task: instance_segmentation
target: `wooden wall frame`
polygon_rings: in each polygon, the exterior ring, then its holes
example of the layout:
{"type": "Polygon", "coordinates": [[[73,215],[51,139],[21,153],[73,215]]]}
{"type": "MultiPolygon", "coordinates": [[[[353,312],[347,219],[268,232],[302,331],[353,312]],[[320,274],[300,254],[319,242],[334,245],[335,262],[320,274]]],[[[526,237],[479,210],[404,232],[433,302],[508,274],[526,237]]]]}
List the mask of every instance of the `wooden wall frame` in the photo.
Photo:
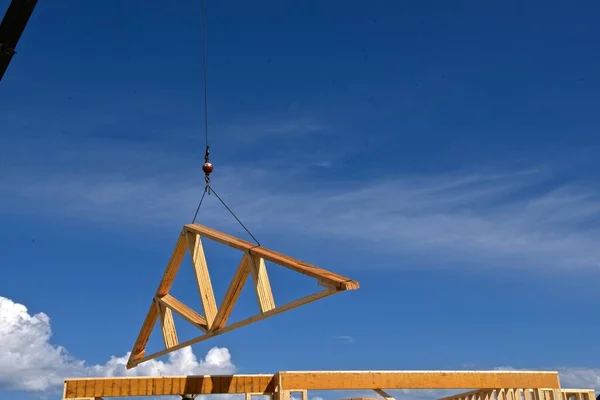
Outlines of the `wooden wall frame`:
{"type": "Polygon", "coordinates": [[[595,391],[592,389],[568,389],[546,388],[512,388],[507,388],[485,389],[480,389],[445,397],[437,400],[595,400],[595,391]]]}
{"type": "Polygon", "coordinates": [[[343,291],[359,289],[359,283],[353,280],[280,253],[251,243],[205,226],[196,223],[183,226],[182,230],[132,350],[126,367],[130,369],[144,362],[278,314],[343,291]],[[237,270],[219,306],[217,305],[202,244],[203,237],[218,242],[239,250],[243,253],[237,270]],[[276,307],[265,263],[265,260],[315,279],[321,290],[313,294],[276,307]],[[203,316],[168,293],[171,288],[187,250],[190,252],[199,292],[204,311],[203,316]],[[251,275],[258,299],[259,313],[251,317],[229,324],[229,318],[244,285],[251,275]],[[173,319],[173,312],[178,314],[198,329],[202,334],[196,338],[179,343],[173,319]],[[157,320],[161,325],[165,349],[146,356],[146,346],[157,320]]]}
{"type": "MultiPolygon", "coordinates": [[[[221,394],[236,394],[271,395],[274,400],[288,400],[291,392],[304,392],[308,390],[359,390],[412,389],[469,389],[478,388],[490,391],[503,388],[552,391],[560,390],[560,385],[558,372],[550,371],[305,371],[303,372],[282,372],[266,375],[247,375],[156,377],[133,377],[66,379],[64,387],[64,399],[102,398],[115,397],[180,395],[221,394]]],[[[468,392],[461,397],[453,396],[452,400],[485,400],[482,398],[468,398],[468,392]]],[[[559,400],[542,398],[538,400],[559,400]]]]}

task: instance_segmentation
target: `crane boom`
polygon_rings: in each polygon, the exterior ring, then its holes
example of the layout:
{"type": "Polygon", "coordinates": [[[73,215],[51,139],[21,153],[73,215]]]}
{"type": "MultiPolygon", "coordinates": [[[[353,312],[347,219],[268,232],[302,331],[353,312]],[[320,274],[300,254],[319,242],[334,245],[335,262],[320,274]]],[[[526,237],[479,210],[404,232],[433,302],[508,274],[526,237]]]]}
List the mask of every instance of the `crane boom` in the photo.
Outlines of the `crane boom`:
{"type": "Polygon", "coordinates": [[[37,3],[37,0],[12,0],[0,24],[0,81],[1,81],[13,57],[18,42],[30,18],[37,3]]]}

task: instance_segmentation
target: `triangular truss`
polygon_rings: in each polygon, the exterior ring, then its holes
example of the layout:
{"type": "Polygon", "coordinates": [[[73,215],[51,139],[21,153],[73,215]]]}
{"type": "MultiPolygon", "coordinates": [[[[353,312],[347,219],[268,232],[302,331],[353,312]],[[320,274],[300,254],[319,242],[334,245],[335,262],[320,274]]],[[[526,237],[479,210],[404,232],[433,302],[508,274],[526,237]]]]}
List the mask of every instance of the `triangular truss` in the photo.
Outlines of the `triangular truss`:
{"type": "Polygon", "coordinates": [[[144,362],[233,330],[345,290],[355,290],[359,288],[358,282],[287,256],[199,224],[189,224],[184,226],[136,341],[127,364],[128,370],[144,362]],[[242,251],[243,253],[240,263],[219,307],[216,302],[204,253],[201,238],[207,238],[242,251]],[[316,279],[323,290],[305,297],[279,306],[275,304],[265,264],[265,260],[316,279]],[[171,288],[187,249],[190,253],[204,311],[204,317],[169,294],[171,288]],[[252,276],[261,312],[249,318],[229,324],[228,320],[245,283],[252,276]],[[173,320],[173,312],[179,315],[199,329],[202,335],[179,344],[173,320]],[[158,320],[161,325],[165,349],[149,355],[145,355],[145,349],[153,329],[158,320]]]}

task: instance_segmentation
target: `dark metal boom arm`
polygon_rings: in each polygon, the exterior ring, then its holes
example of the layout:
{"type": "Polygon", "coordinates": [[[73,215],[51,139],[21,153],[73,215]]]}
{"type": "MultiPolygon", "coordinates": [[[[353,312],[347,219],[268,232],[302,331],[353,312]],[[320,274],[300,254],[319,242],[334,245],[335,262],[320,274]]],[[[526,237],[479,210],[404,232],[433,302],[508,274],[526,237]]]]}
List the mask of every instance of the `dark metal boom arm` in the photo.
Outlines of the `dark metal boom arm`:
{"type": "Polygon", "coordinates": [[[22,34],[37,3],[37,0],[12,0],[0,24],[0,81],[1,81],[15,52],[17,44],[22,34]]]}

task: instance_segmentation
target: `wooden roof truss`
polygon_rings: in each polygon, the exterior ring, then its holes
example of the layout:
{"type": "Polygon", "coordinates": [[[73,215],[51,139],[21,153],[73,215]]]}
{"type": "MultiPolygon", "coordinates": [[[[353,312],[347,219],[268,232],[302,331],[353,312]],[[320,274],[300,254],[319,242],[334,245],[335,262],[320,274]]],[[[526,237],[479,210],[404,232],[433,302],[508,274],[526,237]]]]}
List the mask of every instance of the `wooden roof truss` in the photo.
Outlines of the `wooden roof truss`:
{"type": "Polygon", "coordinates": [[[295,308],[342,291],[359,289],[358,282],[282,254],[199,224],[187,224],[182,230],[158,288],[152,300],[151,304],[128,361],[127,368],[132,368],[141,363],[230,331],[295,308]],[[243,253],[237,269],[219,306],[217,305],[202,244],[204,238],[218,242],[239,250],[243,253]],[[308,296],[276,307],[265,263],[265,260],[316,279],[322,290],[308,296]],[[187,250],[190,253],[203,309],[203,316],[171,295],[169,293],[187,250]],[[260,312],[254,316],[229,324],[229,318],[245,283],[251,277],[257,295],[260,312]],[[173,312],[179,315],[197,328],[202,334],[195,338],[179,343],[173,319],[173,312]],[[149,355],[145,354],[146,346],[155,325],[159,321],[161,325],[165,349],[149,355]]]}

